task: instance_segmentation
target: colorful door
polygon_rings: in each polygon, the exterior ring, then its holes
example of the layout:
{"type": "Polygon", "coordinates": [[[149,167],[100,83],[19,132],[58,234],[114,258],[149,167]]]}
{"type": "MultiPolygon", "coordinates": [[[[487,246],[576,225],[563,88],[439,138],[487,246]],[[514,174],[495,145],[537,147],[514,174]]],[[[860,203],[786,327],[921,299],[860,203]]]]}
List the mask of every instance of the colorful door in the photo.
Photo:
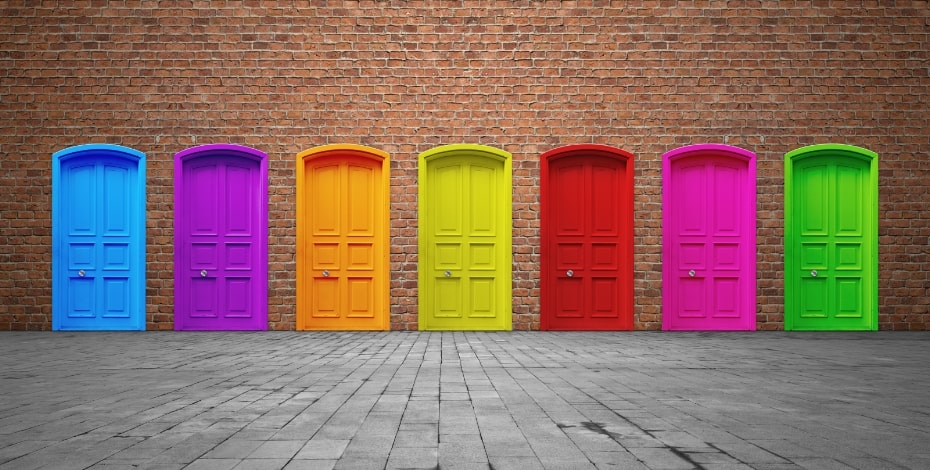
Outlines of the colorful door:
{"type": "Polygon", "coordinates": [[[307,150],[297,155],[297,330],[387,330],[389,326],[389,155],[379,150],[357,145],[328,145],[307,150]]]}
{"type": "Polygon", "coordinates": [[[756,330],[756,185],[755,154],[744,149],[720,144],[698,144],[679,148],[663,154],[663,302],[662,317],[664,330],[756,330]]]}
{"type": "Polygon", "coordinates": [[[633,236],[633,155],[620,149],[602,145],[583,144],[560,147],[541,155],[541,330],[631,330],[633,326],[633,267],[632,258],[633,236]]]}
{"type": "Polygon", "coordinates": [[[877,330],[878,308],[878,290],[877,286],[878,256],[877,228],[878,224],[878,154],[862,148],[838,144],[822,144],[795,149],[785,156],[785,330],[877,330]]]}
{"type": "Polygon", "coordinates": [[[116,145],[92,144],[72,147],[53,153],[52,178],[52,330],[145,330],[145,153],[116,145]]]}
{"type": "Polygon", "coordinates": [[[419,155],[419,330],[510,330],[512,326],[512,198],[511,155],[499,149],[480,145],[459,144],[436,147],[419,155]]]}
{"type": "Polygon", "coordinates": [[[175,155],[175,330],[267,330],[267,156],[261,152],[244,146],[225,144],[210,144],[187,149],[175,155]]]}

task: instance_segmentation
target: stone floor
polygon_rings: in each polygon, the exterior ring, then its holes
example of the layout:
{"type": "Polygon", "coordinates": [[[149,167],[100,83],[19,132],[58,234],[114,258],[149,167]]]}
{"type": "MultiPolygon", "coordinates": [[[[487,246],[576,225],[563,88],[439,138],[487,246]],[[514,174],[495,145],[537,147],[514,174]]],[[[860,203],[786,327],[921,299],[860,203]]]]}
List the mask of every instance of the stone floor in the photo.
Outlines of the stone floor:
{"type": "Polygon", "coordinates": [[[594,332],[151,332],[122,333],[0,332],[0,469],[438,469],[930,469],[930,332],[825,333],[748,332],[740,333],[594,332]]]}

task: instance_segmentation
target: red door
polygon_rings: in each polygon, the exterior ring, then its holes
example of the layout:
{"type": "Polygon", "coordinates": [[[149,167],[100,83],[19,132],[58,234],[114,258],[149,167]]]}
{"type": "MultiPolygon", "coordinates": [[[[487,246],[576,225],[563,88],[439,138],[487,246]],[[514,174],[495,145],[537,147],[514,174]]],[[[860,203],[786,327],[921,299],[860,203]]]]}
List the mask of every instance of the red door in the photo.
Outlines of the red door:
{"type": "Polygon", "coordinates": [[[545,330],[629,330],[633,328],[632,275],[632,214],[633,184],[632,154],[613,147],[591,144],[582,144],[556,148],[542,155],[541,196],[541,328],[545,330]]]}

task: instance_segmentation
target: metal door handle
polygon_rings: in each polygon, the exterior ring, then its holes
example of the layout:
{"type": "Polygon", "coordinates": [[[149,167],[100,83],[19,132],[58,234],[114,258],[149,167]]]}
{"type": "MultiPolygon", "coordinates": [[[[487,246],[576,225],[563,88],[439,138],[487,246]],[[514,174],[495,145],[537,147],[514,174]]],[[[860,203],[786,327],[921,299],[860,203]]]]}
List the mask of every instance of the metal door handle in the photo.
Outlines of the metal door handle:
{"type": "Polygon", "coordinates": [[[697,273],[693,270],[690,270],[688,273],[689,277],[694,277],[696,274],[697,273]]]}
{"type": "Polygon", "coordinates": [[[451,272],[448,270],[447,269],[444,273],[445,278],[446,277],[450,277],[451,276],[451,272]]]}
{"type": "Polygon", "coordinates": [[[78,275],[80,277],[85,277],[86,274],[84,270],[79,270],[78,275]]]}
{"type": "Polygon", "coordinates": [[[810,274],[812,277],[816,277],[818,276],[818,272],[816,270],[812,270],[810,273],[810,274]]]}
{"type": "Polygon", "coordinates": [[[569,269],[568,271],[567,269],[566,275],[569,277],[573,277],[574,273],[573,270],[569,269]]]}
{"type": "Polygon", "coordinates": [[[206,277],[208,273],[206,270],[201,270],[200,272],[200,276],[202,277],[206,277]]]}
{"type": "Polygon", "coordinates": [[[330,274],[329,271],[324,269],[322,273],[323,277],[329,277],[330,274]]]}

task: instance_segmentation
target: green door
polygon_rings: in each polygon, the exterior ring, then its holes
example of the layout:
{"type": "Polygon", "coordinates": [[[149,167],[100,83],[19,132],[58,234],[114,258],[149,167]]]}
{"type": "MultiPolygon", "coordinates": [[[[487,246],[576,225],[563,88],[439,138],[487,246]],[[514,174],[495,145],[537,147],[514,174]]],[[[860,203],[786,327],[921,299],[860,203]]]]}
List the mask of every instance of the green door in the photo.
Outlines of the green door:
{"type": "Polygon", "coordinates": [[[785,330],[877,330],[877,201],[877,154],[862,148],[838,144],[822,144],[797,149],[786,154],[785,169],[785,330]]]}
{"type": "Polygon", "coordinates": [[[419,157],[419,330],[510,330],[512,323],[512,286],[511,233],[512,228],[511,191],[511,154],[498,149],[479,145],[459,144],[439,147],[423,152],[419,157]]]}

